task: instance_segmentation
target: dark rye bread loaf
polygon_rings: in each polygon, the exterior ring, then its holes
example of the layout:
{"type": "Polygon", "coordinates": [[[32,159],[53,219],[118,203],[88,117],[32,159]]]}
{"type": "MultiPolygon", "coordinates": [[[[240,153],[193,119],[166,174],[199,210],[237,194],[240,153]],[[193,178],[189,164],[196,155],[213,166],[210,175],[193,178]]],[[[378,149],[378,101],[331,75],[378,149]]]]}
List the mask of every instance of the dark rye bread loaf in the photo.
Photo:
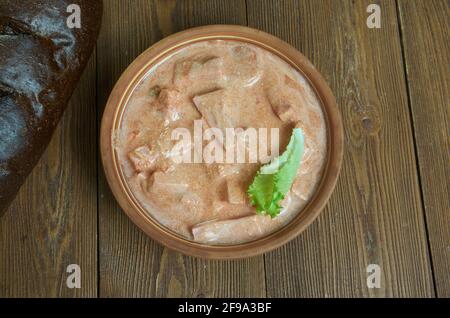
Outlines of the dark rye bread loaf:
{"type": "Polygon", "coordinates": [[[102,0],[0,0],[0,217],[16,194],[28,175],[36,164],[44,151],[93,50],[100,27],[102,11],[102,0]],[[80,28],[68,28],[67,19],[74,11],[68,10],[70,4],[78,4],[80,11],[80,28]]]}

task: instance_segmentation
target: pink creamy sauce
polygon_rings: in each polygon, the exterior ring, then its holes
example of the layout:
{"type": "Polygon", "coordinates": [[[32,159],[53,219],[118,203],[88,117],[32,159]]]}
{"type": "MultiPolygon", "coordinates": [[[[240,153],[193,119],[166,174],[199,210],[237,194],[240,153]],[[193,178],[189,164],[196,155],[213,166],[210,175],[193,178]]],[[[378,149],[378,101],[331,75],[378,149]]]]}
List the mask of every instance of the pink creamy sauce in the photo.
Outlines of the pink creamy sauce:
{"type": "Polygon", "coordinates": [[[121,166],[130,189],[141,206],[156,220],[169,229],[190,240],[207,244],[236,244],[251,241],[267,235],[284,226],[298,214],[311,198],[320,181],[326,156],[326,125],[320,102],[309,84],[299,72],[276,55],[254,45],[233,41],[214,40],[195,43],[180,49],[153,67],[134,90],[126,106],[120,129],[116,133],[116,148],[121,166]],[[202,120],[204,129],[209,127],[226,128],[279,128],[279,150],[281,154],[285,149],[294,127],[301,127],[305,136],[305,151],[292,188],[282,203],[283,208],[279,216],[272,218],[256,214],[255,208],[250,205],[246,192],[262,162],[241,164],[215,163],[173,163],[173,147],[177,141],[171,138],[172,129],[183,127],[193,132],[194,120],[202,120]]]}

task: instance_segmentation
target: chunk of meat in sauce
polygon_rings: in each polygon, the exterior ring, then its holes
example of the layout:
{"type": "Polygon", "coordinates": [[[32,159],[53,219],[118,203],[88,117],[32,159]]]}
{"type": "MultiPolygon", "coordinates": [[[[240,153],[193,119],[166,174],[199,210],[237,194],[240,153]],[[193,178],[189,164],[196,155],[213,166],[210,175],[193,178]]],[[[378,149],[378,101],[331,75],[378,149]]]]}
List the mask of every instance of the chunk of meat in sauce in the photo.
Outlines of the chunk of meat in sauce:
{"type": "Polygon", "coordinates": [[[212,56],[207,56],[193,61],[189,73],[189,78],[194,79],[199,81],[203,80],[206,81],[210,80],[211,81],[219,81],[223,79],[223,59],[218,57],[212,56]]]}
{"type": "Polygon", "coordinates": [[[263,232],[263,225],[269,226],[272,219],[268,216],[256,215],[251,215],[238,218],[225,220],[214,220],[198,224],[192,228],[192,233],[195,241],[203,243],[228,244],[234,244],[240,242],[244,239],[248,240],[259,237],[263,232]]]}
{"type": "Polygon", "coordinates": [[[304,98],[305,92],[303,86],[298,83],[289,77],[285,75],[283,80],[276,75],[269,72],[270,77],[267,81],[266,85],[267,93],[267,98],[271,106],[273,111],[283,122],[294,123],[300,120],[300,115],[297,109],[299,105],[304,107],[309,102],[304,98]]]}
{"type": "Polygon", "coordinates": [[[230,97],[225,90],[221,89],[201,95],[196,96],[192,99],[196,107],[205,120],[209,127],[224,129],[226,128],[235,127],[236,123],[233,117],[233,108],[231,104],[230,97]]]}
{"type": "Polygon", "coordinates": [[[245,46],[238,45],[231,49],[231,55],[234,63],[230,66],[231,72],[229,76],[232,81],[234,80],[237,84],[248,86],[255,84],[261,77],[262,73],[259,64],[258,56],[256,52],[250,48],[245,46]]]}
{"type": "Polygon", "coordinates": [[[325,157],[319,150],[317,145],[314,142],[314,134],[316,133],[311,126],[307,126],[300,121],[294,126],[303,130],[305,137],[305,142],[304,153],[300,164],[301,168],[299,177],[295,179],[292,188],[292,193],[296,195],[299,198],[305,201],[310,197],[314,190],[314,184],[317,183],[317,174],[321,169],[321,158],[325,157]]]}
{"type": "Polygon", "coordinates": [[[185,193],[188,189],[188,183],[182,181],[178,178],[170,173],[166,173],[159,171],[157,171],[152,174],[149,186],[149,190],[153,192],[157,193],[161,191],[176,194],[181,194],[185,193]]]}
{"type": "Polygon", "coordinates": [[[232,204],[245,204],[247,201],[246,193],[241,182],[235,178],[229,178],[226,180],[227,198],[228,202],[232,204]]]}
{"type": "Polygon", "coordinates": [[[212,84],[209,82],[213,82],[218,85],[224,78],[224,72],[223,59],[219,57],[208,55],[201,55],[179,61],[175,64],[173,76],[173,85],[188,85],[193,79],[197,82],[204,82],[207,84],[212,84]]]}
{"type": "Polygon", "coordinates": [[[186,60],[182,60],[175,63],[173,77],[173,84],[178,85],[183,81],[187,79],[190,70],[192,65],[192,61],[188,59],[186,60]]]}
{"type": "Polygon", "coordinates": [[[170,121],[174,121],[181,118],[182,104],[180,93],[178,90],[171,88],[162,88],[159,93],[158,97],[156,101],[156,106],[158,110],[165,112],[166,115],[165,118],[170,121]]]}
{"type": "Polygon", "coordinates": [[[239,217],[251,215],[255,214],[255,210],[253,207],[243,204],[233,204],[229,202],[220,200],[214,200],[212,206],[214,212],[213,216],[214,216],[213,220],[224,220],[231,219],[239,217]]]}
{"type": "Polygon", "coordinates": [[[276,87],[267,91],[267,97],[274,113],[278,116],[281,121],[291,123],[296,122],[300,119],[299,114],[296,110],[295,104],[300,102],[294,98],[290,95],[285,94],[281,91],[278,91],[276,87]]]}
{"type": "Polygon", "coordinates": [[[129,153],[129,158],[133,165],[136,171],[140,172],[152,170],[156,168],[157,160],[159,156],[158,153],[151,151],[148,146],[142,146],[135,149],[129,153]]]}
{"type": "Polygon", "coordinates": [[[293,107],[289,104],[271,104],[273,112],[283,121],[286,122],[295,121],[296,117],[296,115],[293,107]]]}

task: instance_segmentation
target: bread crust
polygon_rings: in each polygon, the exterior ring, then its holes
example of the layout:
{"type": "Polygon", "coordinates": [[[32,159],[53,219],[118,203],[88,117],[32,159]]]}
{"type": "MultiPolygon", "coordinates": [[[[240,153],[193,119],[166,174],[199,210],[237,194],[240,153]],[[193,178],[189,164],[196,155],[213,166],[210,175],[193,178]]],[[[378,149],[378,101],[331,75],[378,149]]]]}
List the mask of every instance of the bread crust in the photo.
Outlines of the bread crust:
{"type": "Polygon", "coordinates": [[[0,0],[0,7],[0,212],[0,217],[13,199],[28,175],[36,164],[47,146],[94,48],[101,23],[102,7],[102,0],[30,0],[26,1],[8,0],[0,0]],[[79,6],[81,22],[80,28],[68,28],[67,19],[71,14],[67,9],[72,3],[79,6]]]}

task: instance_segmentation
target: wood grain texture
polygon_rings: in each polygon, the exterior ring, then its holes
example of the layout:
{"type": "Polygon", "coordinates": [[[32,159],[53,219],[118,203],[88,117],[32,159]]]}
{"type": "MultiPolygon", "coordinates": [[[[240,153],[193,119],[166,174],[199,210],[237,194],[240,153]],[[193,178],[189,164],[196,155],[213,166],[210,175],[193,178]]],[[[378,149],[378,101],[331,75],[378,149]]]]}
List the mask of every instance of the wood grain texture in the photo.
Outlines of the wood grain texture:
{"type": "Polygon", "coordinates": [[[271,297],[285,296],[292,297],[407,297],[434,297],[432,275],[428,255],[426,234],[422,211],[413,140],[402,61],[395,2],[391,1],[268,1],[248,0],[248,25],[275,34],[295,46],[308,57],[324,76],[335,94],[343,117],[345,134],[345,151],[343,169],[336,189],[326,209],[316,222],[300,237],[284,247],[266,256],[267,294],[271,297]],[[367,5],[374,2],[381,4],[382,29],[370,29],[366,28],[367,5]],[[368,289],[366,267],[370,264],[381,265],[382,279],[381,289],[368,289]]]}
{"type": "Polygon", "coordinates": [[[449,87],[450,79],[449,66],[450,60],[449,31],[449,14],[448,1],[399,1],[398,6],[401,25],[404,53],[414,127],[424,204],[437,293],[439,297],[450,297],[450,123],[450,96],[449,87]]]}
{"type": "Polygon", "coordinates": [[[104,0],[104,18],[96,55],[92,57],[49,147],[9,210],[0,220],[0,297],[245,297],[357,297],[434,297],[433,270],[437,297],[450,297],[450,280],[449,131],[449,93],[448,2],[444,0],[401,0],[395,1],[353,0],[220,0],[104,0]],[[323,74],[336,96],[344,121],[346,149],[341,177],[329,204],[317,221],[296,240],[265,256],[239,261],[209,261],[182,256],[158,245],[139,231],[123,213],[110,192],[97,157],[96,127],[110,91],[121,73],[138,54],[163,37],[192,26],[222,23],[246,25],[277,35],[295,46],[309,58],[323,74]],[[371,30],[366,27],[366,5],[376,2],[381,5],[382,29],[371,30]],[[72,263],[80,264],[82,271],[82,289],[66,288],[66,267],[72,263]],[[368,289],[366,267],[370,263],[380,264],[382,271],[382,289],[368,289]],[[418,160],[415,159],[414,135],[418,160]]]}
{"type": "MultiPolygon", "coordinates": [[[[147,237],[131,223],[116,203],[102,174],[99,185],[100,195],[99,207],[100,227],[100,297],[109,297],[261,297],[265,295],[265,282],[263,256],[239,261],[207,261],[183,256],[162,247],[147,237]]],[[[163,37],[186,28],[206,24],[228,23],[233,24],[246,24],[245,1],[207,1],[105,1],[103,25],[98,44],[98,102],[99,108],[103,109],[110,91],[120,74],[138,54],[163,37]]]]}
{"type": "Polygon", "coordinates": [[[68,107],[45,153],[21,189],[18,196],[0,222],[0,297],[97,297],[97,184],[95,82],[96,66],[94,54],[91,58],[76,89],[68,107]],[[65,283],[69,274],[66,271],[69,264],[79,264],[81,269],[81,289],[69,289],[65,283]]]}

